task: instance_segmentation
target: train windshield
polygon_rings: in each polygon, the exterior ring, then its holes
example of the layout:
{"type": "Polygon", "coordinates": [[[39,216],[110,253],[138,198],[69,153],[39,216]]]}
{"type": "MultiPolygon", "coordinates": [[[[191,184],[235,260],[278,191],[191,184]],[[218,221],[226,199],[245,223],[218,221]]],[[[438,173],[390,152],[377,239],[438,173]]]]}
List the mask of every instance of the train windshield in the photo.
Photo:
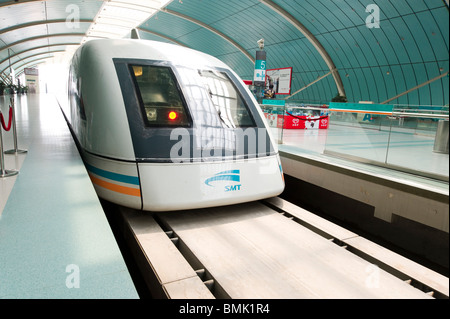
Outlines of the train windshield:
{"type": "Polygon", "coordinates": [[[187,112],[184,102],[174,75],[169,67],[165,67],[149,65],[131,65],[131,71],[135,81],[136,87],[145,121],[147,126],[168,126],[187,127],[191,126],[191,122],[187,112]]]}
{"type": "Polygon", "coordinates": [[[242,127],[251,127],[255,126],[254,121],[248,110],[248,108],[237,89],[229,78],[225,73],[212,70],[197,70],[203,82],[203,84],[208,94],[211,99],[220,119],[223,123],[225,127],[231,128],[242,127]]]}
{"type": "Polygon", "coordinates": [[[227,68],[195,64],[191,65],[173,64],[167,61],[161,61],[134,59],[113,59],[121,88],[136,157],[144,161],[173,161],[173,146],[185,143],[180,156],[196,162],[232,158],[239,159],[261,157],[274,154],[271,139],[257,105],[239,77],[227,68]],[[183,131],[182,140],[171,139],[183,131]],[[182,131],[177,128],[187,128],[182,131]]]}

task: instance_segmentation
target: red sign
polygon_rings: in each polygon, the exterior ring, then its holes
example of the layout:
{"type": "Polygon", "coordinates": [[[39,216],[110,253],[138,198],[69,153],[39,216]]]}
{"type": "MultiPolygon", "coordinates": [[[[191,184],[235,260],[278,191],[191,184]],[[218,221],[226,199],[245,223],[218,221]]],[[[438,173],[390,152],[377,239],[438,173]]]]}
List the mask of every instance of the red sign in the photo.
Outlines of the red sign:
{"type": "Polygon", "coordinates": [[[285,115],[284,118],[284,128],[287,129],[328,129],[329,120],[328,116],[297,116],[285,115]]]}
{"type": "Polygon", "coordinates": [[[264,113],[270,127],[274,127],[288,129],[328,129],[329,123],[329,118],[327,115],[323,116],[303,116],[281,115],[264,113]]]}

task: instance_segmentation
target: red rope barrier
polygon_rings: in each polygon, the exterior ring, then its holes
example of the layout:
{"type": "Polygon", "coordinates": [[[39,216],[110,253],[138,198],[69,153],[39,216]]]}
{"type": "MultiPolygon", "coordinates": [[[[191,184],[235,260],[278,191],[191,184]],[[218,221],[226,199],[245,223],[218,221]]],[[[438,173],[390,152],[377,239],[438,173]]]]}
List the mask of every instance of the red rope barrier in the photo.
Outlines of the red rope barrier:
{"type": "Polygon", "coordinates": [[[322,116],[321,116],[318,118],[310,119],[312,118],[301,118],[298,116],[296,116],[286,111],[286,112],[288,115],[303,121],[319,120],[320,119],[328,118],[328,115],[322,116]]]}
{"type": "Polygon", "coordinates": [[[9,110],[9,118],[8,125],[6,125],[4,119],[3,115],[0,110],[0,118],[2,126],[5,131],[9,131],[11,129],[12,119],[12,107],[10,107],[9,110]]]}

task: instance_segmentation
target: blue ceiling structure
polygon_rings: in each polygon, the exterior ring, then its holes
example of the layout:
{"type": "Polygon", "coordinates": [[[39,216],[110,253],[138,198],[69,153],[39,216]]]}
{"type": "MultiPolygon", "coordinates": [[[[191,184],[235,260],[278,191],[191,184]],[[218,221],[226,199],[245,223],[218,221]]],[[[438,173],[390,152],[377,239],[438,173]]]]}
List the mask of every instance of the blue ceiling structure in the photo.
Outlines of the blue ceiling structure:
{"type": "MultiPolygon", "coordinates": [[[[229,65],[244,79],[252,80],[254,69],[254,57],[258,48],[257,40],[264,38],[268,69],[293,67],[292,93],[296,93],[288,98],[310,103],[327,103],[339,93],[346,96],[349,102],[370,101],[381,103],[421,105],[449,105],[449,13],[448,0],[246,0],[173,0],[137,27],[141,38],[174,43],[202,51],[217,57],[229,65]]],[[[76,30],[56,30],[59,21],[63,22],[67,14],[62,10],[60,18],[54,16],[51,25],[56,31],[53,35],[46,31],[52,40],[52,50],[59,49],[57,39],[67,43],[76,43],[98,14],[100,1],[79,1],[84,28],[76,30]],[[69,39],[54,35],[61,34],[78,33],[69,39]]],[[[15,51],[13,43],[20,40],[9,37],[2,31],[0,38],[0,61],[4,60],[6,46],[15,51]]],[[[22,2],[0,1],[0,24],[5,20],[6,9],[10,6],[19,8],[22,2]]],[[[51,4],[74,3],[74,1],[49,0],[45,1],[24,1],[23,11],[30,2],[51,4]]],[[[2,25],[2,30],[8,28],[17,32],[17,28],[2,25]]],[[[18,55],[16,59],[34,59],[18,55]]],[[[41,50],[45,50],[42,43],[41,50]]]]}

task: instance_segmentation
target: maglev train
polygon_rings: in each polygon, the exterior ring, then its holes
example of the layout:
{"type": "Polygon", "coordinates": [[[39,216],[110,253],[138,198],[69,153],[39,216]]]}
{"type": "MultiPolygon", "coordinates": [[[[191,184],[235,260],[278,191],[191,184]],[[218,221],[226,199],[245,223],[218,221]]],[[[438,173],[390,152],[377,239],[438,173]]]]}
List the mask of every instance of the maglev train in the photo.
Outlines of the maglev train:
{"type": "Polygon", "coordinates": [[[136,209],[155,212],[192,209],[235,204],[279,195],[284,190],[284,179],[277,148],[258,103],[238,75],[225,64],[215,57],[177,45],[145,40],[123,39],[103,39],[88,41],[75,52],[70,65],[68,84],[68,107],[65,114],[92,182],[99,197],[111,202],[136,209]]]}

